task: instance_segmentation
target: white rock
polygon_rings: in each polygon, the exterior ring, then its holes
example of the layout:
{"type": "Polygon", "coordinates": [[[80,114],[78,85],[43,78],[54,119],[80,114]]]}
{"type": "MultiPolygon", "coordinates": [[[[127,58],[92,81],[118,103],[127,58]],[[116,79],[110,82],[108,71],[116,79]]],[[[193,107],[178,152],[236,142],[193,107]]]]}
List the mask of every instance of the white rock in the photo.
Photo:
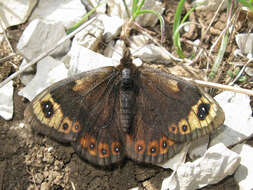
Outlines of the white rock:
{"type": "Polygon", "coordinates": [[[98,20],[101,20],[103,23],[104,31],[103,38],[105,42],[109,42],[113,39],[118,36],[121,30],[122,25],[124,24],[124,20],[119,17],[115,16],[113,16],[111,17],[104,14],[100,14],[99,16],[98,14],[98,20]]]}
{"type": "Polygon", "coordinates": [[[214,184],[218,182],[227,176],[232,175],[240,163],[240,156],[234,152],[225,147],[222,143],[220,143],[208,149],[204,156],[200,158],[193,162],[188,162],[179,166],[177,171],[172,175],[164,180],[161,189],[164,190],[170,189],[171,190],[191,190],[198,189],[204,187],[209,184],[214,184]]]}
{"type": "Polygon", "coordinates": [[[120,60],[122,57],[123,53],[123,49],[125,46],[123,41],[121,40],[117,40],[116,43],[113,41],[110,42],[106,48],[104,52],[104,55],[107,57],[111,57],[112,59],[120,61],[120,60]]]}
{"type": "Polygon", "coordinates": [[[147,36],[140,34],[138,35],[134,35],[130,36],[130,46],[133,52],[138,50],[144,46],[148,44],[149,44],[149,38],[147,36]]]}
{"type": "MultiPolygon", "coordinates": [[[[10,26],[17,25],[25,22],[26,21],[37,2],[37,0],[0,0],[0,5],[1,19],[2,25],[4,30],[10,26]]],[[[0,33],[2,32],[2,28],[0,26],[0,33]]]]}
{"type": "Polygon", "coordinates": [[[189,143],[187,144],[186,144],[180,152],[166,162],[161,164],[156,164],[156,165],[166,169],[170,168],[171,169],[175,171],[179,166],[185,162],[187,153],[189,149],[189,147],[192,145],[189,143]]]}
{"type": "Polygon", "coordinates": [[[241,51],[241,53],[246,54],[251,54],[253,50],[253,33],[240,33],[235,36],[236,42],[241,51]]]}
{"type": "MultiPolygon", "coordinates": [[[[148,26],[152,27],[156,25],[159,20],[158,17],[153,14],[149,13],[145,13],[147,14],[143,14],[137,17],[136,22],[142,26],[148,26]]],[[[149,1],[145,1],[145,2],[142,9],[150,9],[154,11],[155,11],[161,15],[162,15],[165,9],[164,4],[162,2],[155,0],[147,0],[149,1]]]]}
{"type": "Polygon", "coordinates": [[[86,10],[84,6],[82,4],[80,0],[45,0],[41,0],[43,1],[39,1],[39,3],[35,10],[34,10],[30,19],[31,20],[33,20],[37,18],[44,20],[42,21],[47,21],[53,23],[60,22],[66,28],[70,28],[76,23],[81,20],[82,17],[86,14],[86,10]]]}
{"type": "Polygon", "coordinates": [[[177,180],[176,171],[172,171],[174,172],[168,177],[163,180],[161,190],[174,190],[181,189],[178,187],[177,180]]]}
{"type": "Polygon", "coordinates": [[[67,77],[67,70],[65,66],[62,62],[56,60],[49,56],[43,59],[39,62],[37,64],[37,72],[35,76],[28,85],[21,90],[18,94],[25,97],[31,101],[37,94],[54,83],[63,79],[67,77]]]}
{"type": "Polygon", "coordinates": [[[253,121],[252,112],[250,104],[250,99],[248,95],[237,93],[225,91],[216,96],[215,98],[220,105],[224,111],[225,115],[225,119],[224,126],[220,127],[217,131],[218,134],[211,140],[210,145],[211,146],[221,142],[226,146],[230,146],[235,144],[243,140],[252,136],[253,134],[253,121]]]}
{"type": "Polygon", "coordinates": [[[114,59],[109,58],[97,53],[77,44],[73,44],[69,53],[68,52],[68,57],[64,58],[67,60],[69,60],[69,75],[73,75],[82,72],[87,71],[98,68],[108,66],[116,66],[120,63],[117,61],[112,60],[114,59]]]}
{"type": "MultiPolygon", "coordinates": [[[[113,0],[109,0],[107,1],[108,5],[108,14],[111,16],[119,16],[120,18],[127,19],[128,17],[128,15],[124,5],[123,1],[113,0]]],[[[150,13],[146,13],[137,17],[136,21],[139,25],[144,26],[154,26],[158,21],[158,17],[150,13]]],[[[159,1],[153,0],[147,0],[149,1],[145,1],[143,6],[142,9],[142,10],[147,9],[151,9],[161,14],[161,16],[164,10],[163,4],[159,1]]],[[[131,17],[132,0],[126,0],[126,4],[128,8],[131,17]]]]}
{"type": "Polygon", "coordinates": [[[25,123],[21,122],[18,126],[18,128],[23,129],[25,127],[25,123]]]}
{"type": "Polygon", "coordinates": [[[236,49],[233,51],[233,55],[238,58],[242,55],[242,53],[240,49],[236,49]]]}
{"type": "Polygon", "coordinates": [[[149,38],[147,36],[143,35],[134,35],[130,37],[130,47],[131,53],[134,57],[138,57],[142,59],[145,62],[149,62],[163,63],[170,63],[171,61],[171,59],[169,55],[163,50],[159,47],[150,42],[149,38]]]}
{"type": "Polygon", "coordinates": [[[140,58],[145,62],[153,62],[166,64],[164,63],[170,63],[171,61],[171,57],[159,47],[153,44],[148,44],[144,46],[135,51],[131,51],[134,57],[135,56],[140,58]]]}
{"type": "Polygon", "coordinates": [[[252,147],[246,144],[239,144],[232,148],[232,150],[240,155],[241,159],[240,165],[238,169],[236,171],[234,177],[235,181],[238,183],[240,190],[249,190],[253,189],[253,181],[252,183],[253,177],[253,166],[252,168],[253,149],[252,147]]]}
{"type": "Polygon", "coordinates": [[[253,68],[251,67],[246,67],[245,69],[245,73],[251,77],[253,76],[253,68]]]}
{"type": "MultiPolygon", "coordinates": [[[[108,11],[107,11],[109,16],[117,16],[123,19],[124,19],[124,20],[129,18],[126,10],[123,1],[113,0],[109,0],[107,1],[108,11]]],[[[131,17],[131,9],[133,0],[126,0],[126,5],[129,11],[131,17]]]]}
{"type": "MultiPolygon", "coordinates": [[[[116,43],[113,41],[110,42],[104,52],[104,54],[106,57],[110,57],[114,60],[120,62],[121,59],[123,54],[123,50],[125,46],[124,42],[121,40],[117,40],[116,43]]],[[[133,59],[133,64],[138,67],[142,65],[143,63],[141,59],[140,58],[137,58],[133,59]]],[[[130,50],[131,52],[131,49],[130,50]]]]}
{"type": "Polygon", "coordinates": [[[130,189],[128,190],[139,190],[139,188],[137,187],[135,187],[130,189]]]}
{"type": "MultiPolygon", "coordinates": [[[[0,43],[3,42],[4,38],[4,35],[2,34],[0,34],[0,43]]],[[[0,32],[1,32],[1,31],[0,30],[0,32]]]]}
{"type": "MultiPolygon", "coordinates": [[[[200,49],[198,48],[201,43],[201,40],[199,39],[197,39],[193,41],[194,46],[193,47],[194,52],[197,53],[199,52],[196,52],[200,49]]],[[[188,26],[189,26],[189,25],[188,24],[188,26]]]]}
{"type": "Polygon", "coordinates": [[[96,51],[98,48],[98,44],[102,41],[104,29],[103,31],[103,25],[102,21],[98,20],[97,20],[95,21],[84,29],[75,35],[74,39],[73,40],[73,44],[76,43],[91,50],[96,51]]]}
{"type": "Polygon", "coordinates": [[[139,58],[134,58],[136,59],[132,59],[134,60],[132,61],[134,65],[138,67],[142,65],[143,63],[141,59],[139,58]]]}
{"type": "Polygon", "coordinates": [[[52,147],[53,146],[49,147],[47,151],[50,152],[52,152],[54,148],[52,147]]]}
{"type": "MultiPolygon", "coordinates": [[[[22,83],[22,84],[26,85],[33,79],[34,75],[33,71],[34,71],[33,67],[31,67],[27,68],[20,76],[20,79],[22,83]]],[[[20,64],[19,70],[21,70],[26,64],[27,66],[27,61],[24,59],[23,58],[21,65],[20,64]]]]}
{"type": "MultiPolygon", "coordinates": [[[[17,48],[20,53],[26,58],[30,60],[34,58],[43,52],[51,48],[62,38],[66,36],[66,34],[63,25],[59,23],[52,24],[48,24],[38,19],[36,19],[30,23],[24,31],[17,45],[17,48]]],[[[70,42],[71,41],[67,40],[52,53],[53,56],[56,56],[64,54],[69,50],[70,42]]]]}
{"type": "Polygon", "coordinates": [[[246,57],[248,58],[246,59],[252,59],[253,58],[253,54],[252,53],[248,53],[246,57]]]}
{"type": "Polygon", "coordinates": [[[191,141],[191,146],[188,153],[189,157],[193,160],[195,160],[195,159],[200,157],[203,156],[206,151],[208,147],[209,141],[209,135],[206,135],[202,137],[193,141],[192,143],[191,141]]]}
{"type": "Polygon", "coordinates": [[[50,189],[50,183],[48,182],[43,182],[40,187],[40,190],[46,190],[50,189]]]}
{"type": "MultiPolygon", "coordinates": [[[[216,11],[222,2],[224,0],[196,0],[193,2],[193,6],[195,4],[199,4],[201,5],[196,8],[197,10],[201,10],[206,11],[204,10],[212,11],[216,11]]],[[[227,8],[228,4],[227,5],[227,1],[224,1],[222,7],[221,6],[221,11],[227,8]]]]}
{"type": "Polygon", "coordinates": [[[13,85],[13,81],[11,81],[9,82],[1,88],[0,89],[0,116],[4,118],[6,120],[10,120],[12,118],[13,114],[13,89],[14,91],[13,85]]]}
{"type": "MultiPolygon", "coordinates": [[[[166,62],[170,62],[170,58],[160,47],[156,46],[153,44],[149,44],[149,40],[146,36],[142,35],[136,35],[130,37],[130,48],[131,54],[133,57],[137,57],[141,59],[145,62],[160,62],[164,63],[166,62]]],[[[106,56],[111,57],[116,60],[120,60],[122,56],[123,50],[125,46],[123,41],[117,39],[116,43],[112,42],[108,45],[104,53],[105,55],[106,56]]]]}

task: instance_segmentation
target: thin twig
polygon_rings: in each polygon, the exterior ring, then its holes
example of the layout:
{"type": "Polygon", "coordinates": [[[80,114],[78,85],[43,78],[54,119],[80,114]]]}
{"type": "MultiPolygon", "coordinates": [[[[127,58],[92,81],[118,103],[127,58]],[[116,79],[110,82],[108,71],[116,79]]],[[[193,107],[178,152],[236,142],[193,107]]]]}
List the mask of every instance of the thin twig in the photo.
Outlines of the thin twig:
{"type": "MultiPolygon", "coordinates": [[[[208,55],[208,53],[207,49],[203,48],[201,43],[199,44],[197,44],[190,40],[184,40],[184,42],[190,44],[190,45],[195,47],[201,50],[203,54],[204,51],[204,56],[208,59],[212,60],[210,61],[213,62],[214,61],[213,58],[208,55]]],[[[195,57],[192,63],[194,63],[199,59],[195,59],[195,57]]],[[[209,68],[205,69],[208,70],[208,69],[209,68]]]]}
{"type": "MultiPolygon", "coordinates": [[[[214,15],[211,20],[206,30],[204,31],[203,36],[206,36],[207,33],[210,29],[212,25],[220,10],[225,0],[223,0],[220,4],[214,15]]],[[[196,57],[195,57],[193,62],[196,63],[203,51],[202,47],[199,52],[196,57]]],[[[199,45],[201,45],[203,43],[202,39],[199,45]]]]}
{"type": "Polygon", "coordinates": [[[19,55],[15,53],[11,53],[11,54],[5,57],[0,59],[0,63],[4,62],[12,58],[17,55],[19,55]]]}
{"type": "MultiPolygon", "coordinates": [[[[14,51],[10,42],[8,38],[5,30],[3,26],[2,21],[1,14],[0,16],[0,26],[3,32],[5,40],[7,41],[8,47],[9,47],[11,51],[10,55],[1,59],[0,58],[0,63],[6,61],[11,58],[17,55],[14,51]]],[[[17,66],[14,64],[10,62],[15,69],[17,69],[17,66]]]]}
{"type": "Polygon", "coordinates": [[[0,88],[4,86],[6,84],[11,80],[13,79],[23,72],[28,68],[36,63],[46,56],[48,55],[63,43],[68,39],[72,38],[74,36],[79,32],[96,20],[96,17],[93,17],[92,19],[83,24],[78,28],[74,31],[72,32],[68,35],[60,40],[51,48],[45,52],[41,53],[40,55],[33,59],[33,60],[23,67],[18,71],[14,73],[6,79],[1,83],[0,84],[0,88]]]}
{"type": "Polygon", "coordinates": [[[76,190],[74,183],[71,181],[70,181],[72,189],[75,190],[76,190]]]}
{"type": "Polygon", "coordinates": [[[200,80],[196,80],[188,78],[183,77],[185,80],[194,82],[195,83],[199,85],[200,86],[214,88],[224,90],[226,90],[239,93],[246,94],[250,96],[253,96],[253,90],[251,90],[235,87],[227,85],[220,84],[218,83],[208,82],[200,80]]]}
{"type": "Polygon", "coordinates": [[[130,12],[128,8],[127,4],[125,0],[123,0],[123,3],[125,7],[128,18],[130,18],[131,17],[130,12]]]}
{"type": "MultiPolygon", "coordinates": [[[[235,20],[236,14],[234,14],[231,19],[227,19],[227,23],[225,28],[223,29],[221,33],[211,47],[209,53],[209,55],[210,57],[214,48],[218,43],[223,36],[226,31],[228,31],[228,30],[231,26],[232,21],[235,20]]],[[[229,32],[232,33],[232,31],[229,32]]]]}
{"type": "MultiPolygon", "coordinates": [[[[211,69],[211,71],[208,76],[209,79],[212,80],[214,79],[216,75],[224,57],[225,52],[228,44],[231,37],[229,29],[231,27],[230,23],[231,23],[236,14],[233,14],[234,5],[232,0],[229,9],[228,16],[226,26],[226,30],[223,37],[219,50],[214,63],[211,69]]],[[[232,35],[232,30],[231,33],[232,35]]]]}
{"type": "Polygon", "coordinates": [[[223,0],[220,4],[214,15],[211,20],[208,26],[203,35],[204,36],[206,36],[207,33],[210,29],[214,21],[214,20],[217,16],[225,0],[223,0]]]}
{"type": "Polygon", "coordinates": [[[27,171],[32,177],[33,182],[35,189],[36,190],[38,190],[38,188],[35,181],[35,178],[33,169],[31,169],[31,172],[28,168],[27,171]]]}

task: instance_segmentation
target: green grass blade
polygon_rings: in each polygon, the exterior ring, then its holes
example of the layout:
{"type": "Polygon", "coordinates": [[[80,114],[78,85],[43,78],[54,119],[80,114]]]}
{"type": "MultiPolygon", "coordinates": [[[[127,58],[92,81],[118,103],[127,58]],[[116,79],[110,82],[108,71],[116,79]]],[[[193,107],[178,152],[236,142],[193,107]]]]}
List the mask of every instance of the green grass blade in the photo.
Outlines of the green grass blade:
{"type": "Polygon", "coordinates": [[[177,7],[176,12],[174,19],[173,30],[173,43],[176,48],[176,51],[178,55],[182,58],[184,58],[185,57],[182,50],[180,40],[180,31],[176,32],[181,22],[181,17],[183,6],[185,2],[185,0],[180,0],[180,1],[177,7]]]}
{"type": "Polygon", "coordinates": [[[89,16],[93,14],[96,10],[103,2],[99,2],[101,3],[98,3],[98,5],[92,9],[85,15],[84,16],[80,21],[75,24],[74,25],[74,26],[67,30],[66,33],[69,34],[72,32],[85,22],[87,21],[89,16]]]}
{"type": "Polygon", "coordinates": [[[137,9],[138,1],[140,0],[133,0],[132,9],[132,17],[134,15],[137,9]]]}
{"type": "Polygon", "coordinates": [[[146,9],[144,10],[137,11],[139,12],[135,15],[137,16],[141,14],[151,13],[158,17],[158,18],[160,22],[160,27],[162,39],[161,41],[164,41],[165,25],[165,23],[163,17],[160,15],[161,14],[153,10],[146,9]]]}
{"type": "Polygon", "coordinates": [[[253,0],[238,0],[238,2],[242,4],[244,6],[248,8],[253,12],[253,0]]]}

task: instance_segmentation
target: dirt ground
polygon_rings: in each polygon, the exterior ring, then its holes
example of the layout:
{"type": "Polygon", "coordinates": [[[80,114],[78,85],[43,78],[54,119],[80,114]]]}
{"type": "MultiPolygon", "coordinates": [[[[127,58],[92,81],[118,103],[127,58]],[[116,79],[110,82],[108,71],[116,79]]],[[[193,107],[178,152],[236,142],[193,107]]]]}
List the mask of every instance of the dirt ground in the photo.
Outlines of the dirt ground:
{"type": "MultiPolygon", "coordinates": [[[[82,189],[97,190],[118,189],[122,190],[132,188],[138,186],[140,190],[160,190],[163,179],[171,174],[172,171],[149,165],[138,164],[130,160],[125,160],[123,163],[106,168],[100,168],[92,165],[80,159],[71,147],[63,145],[54,141],[47,137],[35,134],[30,128],[23,123],[23,111],[29,102],[16,94],[23,87],[18,78],[16,78],[14,84],[15,91],[14,96],[14,118],[10,121],[6,121],[0,117],[0,190],[45,190],[50,189],[54,190],[69,189],[77,190],[82,189]]],[[[183,35],[183,41],[191,40],[192,41],[199,38],[203,40],[203,47],[209,49],[226,25],[226,9],[216,16],[209,33],[202,37],[203,30],[207,28],[215,12],[195,12],[190,18],[191,21],[201,23],[201,28],[194,26],[190,28],[190,32],[183,35]]],[[[172,46],[171,36],[173,20],[173,16],[175,13],[177,1],[168,1],[165,18],[167,39],[165,47],[171,52],[175,51],[172,46]]],[[[1,81],[17,70],[22,60],[22,56],[15,56],[5,61],[0,63],[0,81],[1,81]]],[[[232,177],[234,176],[229,176],[217,184],[209,186],[202,189],[215,190],[234,190],[239,189],[232,177]]],[[[225,70],[236,71],[237,67],[224,64],[233,61],[238,61],[231,53],[236,47],[233,35],[225,54],[224,63],[221,70],[225,70]]],[[[7,30],[7,36],[14,50],[21,34],[26,25],[12,27],[7,30]]],[[[249,20],[247,18],[241,21],[236,24],[235,33],[250,32],[248,25],[249,20]]],[[[8,56],[11,52],[5,40],[0,46],[0,58],[8,56]]],[[[226,84],[230,81],[225,72],[221,72],[218,82],[226,84]]],[[[205,68],[203,57],[193,66],[198,69],[205,68]]],[[[245,82],[238,83],[241,87],[248,88],[252,87],[249,79],[245,82]]],[[[186,43],[183,46],[186,54],[190,55],[192,46],[186,43]]],[[[159,31],[159,25],[154,29],[148,30],[159,31]]],[[[246,143],[252,145],[253,140],[250,140],[246,143]]],[[[215,49],[214,56],[217,56],[217,49],[215,49]]],[[[245,60],[239,60],[245,63],[245,60]]]]}

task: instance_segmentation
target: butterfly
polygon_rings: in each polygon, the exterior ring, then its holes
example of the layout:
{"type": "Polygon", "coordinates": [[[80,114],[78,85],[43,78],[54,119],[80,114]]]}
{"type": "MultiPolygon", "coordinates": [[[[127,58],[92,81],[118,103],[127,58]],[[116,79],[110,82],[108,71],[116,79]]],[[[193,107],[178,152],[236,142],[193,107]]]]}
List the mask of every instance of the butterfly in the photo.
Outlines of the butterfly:
{"type": "Polygon", "coordinates": [[[39,94],[27,107],[24,113],[26,123],[30,124],[34,131],[43,134],[63,143],[70,143],[81,158],[90,162],[96,165],[105,166],[122,161],[127,157],[137,162],[152,163],[160,163],[166,161],[180,151],[185,143],[193,140],[209,133],[220,126],[224,121],[224,114],[222,109],[213,98],[196,85],[181,78],[161,70],[142,65],[138,67],[133,64],[131,59],[129,53],[125,53],[119,66],[115,67],[105,67],[82,73],[63,80],[54,84],[39,94]]]}

